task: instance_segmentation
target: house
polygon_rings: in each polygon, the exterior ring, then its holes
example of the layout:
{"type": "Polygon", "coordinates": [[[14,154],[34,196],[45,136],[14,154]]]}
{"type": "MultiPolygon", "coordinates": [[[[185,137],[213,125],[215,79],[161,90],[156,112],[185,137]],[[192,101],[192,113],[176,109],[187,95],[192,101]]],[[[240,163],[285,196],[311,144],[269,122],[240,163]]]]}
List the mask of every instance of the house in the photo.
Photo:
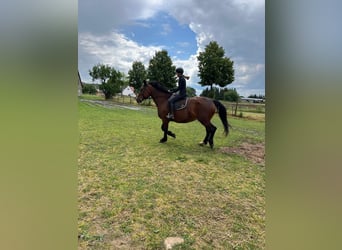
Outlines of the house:
{"type": "Polygon", "coordinates": [[[122,94],[123,95],[125,96],[136,97],[136,96],[134,92],[134,87],[130,86],[127,86],[127,87],[123,89],[122,94]]]}

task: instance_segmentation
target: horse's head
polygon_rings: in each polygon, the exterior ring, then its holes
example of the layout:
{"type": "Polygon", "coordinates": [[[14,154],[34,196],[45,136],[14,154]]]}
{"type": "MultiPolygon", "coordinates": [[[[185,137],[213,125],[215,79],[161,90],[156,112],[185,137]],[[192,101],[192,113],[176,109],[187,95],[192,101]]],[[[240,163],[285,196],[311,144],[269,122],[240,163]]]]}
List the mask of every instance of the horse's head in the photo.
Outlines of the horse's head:
{"type": "Polygon", "coordinates": [[[137,102],[140,103],[144,100],[151,96],[151,90],[149,85],[147,84],[146,80],[143,81],[144,83],[136,99],[137,102]]]}

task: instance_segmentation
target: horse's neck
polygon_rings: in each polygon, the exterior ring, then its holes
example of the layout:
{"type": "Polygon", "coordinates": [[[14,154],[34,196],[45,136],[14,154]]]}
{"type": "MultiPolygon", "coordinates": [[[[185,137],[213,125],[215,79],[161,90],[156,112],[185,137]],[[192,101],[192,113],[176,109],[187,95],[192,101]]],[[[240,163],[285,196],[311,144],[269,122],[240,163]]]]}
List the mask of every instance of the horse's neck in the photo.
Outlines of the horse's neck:
{"type": "Polygon", "coordinates": [[[169,94],[159,91],[155,89],[152,92],[151,96],[153,100],[157,106],[158,107],[159,107],[163,104],[167,102],[167,101],[170,96],[169,94]]]}

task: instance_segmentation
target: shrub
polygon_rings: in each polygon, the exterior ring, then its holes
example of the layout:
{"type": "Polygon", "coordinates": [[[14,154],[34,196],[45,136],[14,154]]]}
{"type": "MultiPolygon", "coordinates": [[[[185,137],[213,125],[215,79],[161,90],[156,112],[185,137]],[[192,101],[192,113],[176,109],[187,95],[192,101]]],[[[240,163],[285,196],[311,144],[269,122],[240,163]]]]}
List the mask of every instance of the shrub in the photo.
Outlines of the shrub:
{"type": "Polygon", "coordinates": [[[82,87],[82,92],[85,94],[91,94],[95,95],[97,92],[96,88],[94,88],[96,87],[90,84],[84,84],[82,87]]]}

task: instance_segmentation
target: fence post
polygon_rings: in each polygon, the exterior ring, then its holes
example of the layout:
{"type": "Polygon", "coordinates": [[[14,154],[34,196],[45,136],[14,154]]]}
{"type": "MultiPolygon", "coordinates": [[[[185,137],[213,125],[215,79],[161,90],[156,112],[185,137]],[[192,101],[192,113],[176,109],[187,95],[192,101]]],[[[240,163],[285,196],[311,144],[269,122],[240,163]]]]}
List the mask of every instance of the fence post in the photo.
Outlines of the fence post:
{"type": "Polygon", "coordinates": [[[235,107],[235,116],[237,116],[237,110],[238,106],[238,102],[237,100],[235,107]]]}

